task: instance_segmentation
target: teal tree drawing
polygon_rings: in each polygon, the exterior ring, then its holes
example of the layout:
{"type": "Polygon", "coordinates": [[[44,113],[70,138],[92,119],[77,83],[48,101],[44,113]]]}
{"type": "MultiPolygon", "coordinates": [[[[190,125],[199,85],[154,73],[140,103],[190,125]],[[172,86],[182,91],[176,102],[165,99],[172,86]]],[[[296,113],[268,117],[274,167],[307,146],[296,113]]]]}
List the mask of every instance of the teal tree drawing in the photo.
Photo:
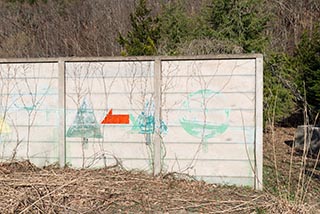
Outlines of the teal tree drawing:
{"type": "Polygon", "coordinates": [[[69,128],[67,132],[67,137],[71,137],[75,138],[78,137],[87,139],[90,138],[102,138],[101,130],[100,129],[100,125],[97,121],[93,110],[86,99],[84,99],[80,107],[77,112],[75,119],[72,124],[69,128]]]}
{"type": "MultiPolygon", "coordinates": [[[[143,111],[139,114],[137,118],[135,118],[131,113],[130,117],[130,121],[132,121],[132,130],[131,128],[132,133],[137,133],[142,134],[145,136],[145,140],[149,153],[149,165],[150,169],[153,169],[154,153],[153,148],[152,137],[155,132],[157,131],[161,132],[158,134],[165,134],[168,132],[168,128],[164,121],[160,120],[160,124],[156,123],[155,109],[155,105],[153,100],[149,101],[146,101],[145,104],[143,111]]],[[[164,151],[163,154],[165,153],[164,151]]]]}
{"type": "MultiPolygon", "coordinates": [[[[155,113],[155,106],[153,101],[149,102],[147,101],[144,107],[144,109],[139,115],[136,120],[133,115],[130,115],[130,120],[131,120],[133,124],[132,131],[140,134],[144,134],[146,137],[146,144],[149,145],[151,144],[151,135],[154,134],[156,128],[155,113]]],[[[159,129],[161,134],[166,134],[168,131],[167,125],[161,120],[160,123],[160,127],[159,129]]]]}
{"type": "Polygon", "coordinates": [[[82,165],[84,168],[84,148],[88,143],[88,139],[91,138],[102,138],[101,130],[100,129],[100,125],[97,121],[93,110],[86,99],[84,99],[79,109],[78,110],[75,118],[72,125],[69,128],[67,132],[67,137],[74,138],[81,138],[82,140],[82,155],[83,161],[82,165]]]}

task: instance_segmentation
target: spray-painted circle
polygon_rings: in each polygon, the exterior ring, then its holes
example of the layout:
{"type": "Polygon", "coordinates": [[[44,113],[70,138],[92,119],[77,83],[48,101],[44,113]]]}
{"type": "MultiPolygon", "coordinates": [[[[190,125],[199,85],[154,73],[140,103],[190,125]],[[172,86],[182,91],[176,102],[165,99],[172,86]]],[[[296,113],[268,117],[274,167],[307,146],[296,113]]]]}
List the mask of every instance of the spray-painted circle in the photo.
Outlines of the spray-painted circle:
{"type": "Polygon", "coordinates": [[[179,121],[182,127],[186,132],[195,137],[202,139],[205,141],[209,139],[217,136],[223,133],[228,129],[229,125],[229,121],[230,109],[220,108],[216,108],[215,109],[213,105],[219,96],[223,96],[218,92],[216,92],[209,89],[199,90],[193,93],[189,94],[186,100],[182,104],[182,108],[183,114],[179,121]]]}

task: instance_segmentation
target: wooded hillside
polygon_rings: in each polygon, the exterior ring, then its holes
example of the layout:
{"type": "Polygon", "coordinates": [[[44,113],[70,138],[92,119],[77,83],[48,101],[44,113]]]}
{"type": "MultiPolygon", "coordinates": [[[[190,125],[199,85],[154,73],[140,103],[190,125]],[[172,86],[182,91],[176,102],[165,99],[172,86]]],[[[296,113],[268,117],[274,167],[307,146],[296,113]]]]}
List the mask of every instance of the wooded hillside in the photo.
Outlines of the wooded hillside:
{"type": "Polygon", "coordinates": [[[264,109],[266,125],[274,122],[283,123],[288,118],[306,107],[309,111],[310,118],[314,118],[320,107],[320,88],[319,84],[320,78],[320,0],[314,0],[160,0],[61,0],[0,0],[0,58],[19,57],[44,57],[89,56],[142,55],[184,55],[230,53],[263,53],[265,60],[265,91],[264,109]]]}
{"type": "MultiPolygon", "coordinates": [[[[78,0],[49,0],[45,1],[37,0],[22,0],[12,1],[0,0],[0,39],[0,57],[36,57],[59,56],[107,56],[120,54],[120,47],[117,41],[118,33],[125,33],[131,28],[130,23],[130,13],[134,12],[135,6],[138,2],[137,0],[124,0],[120,1],[110,0],[92,0],[88,1],[78,0]]],[[[152,10],[152,16],[161,15],[165,11],[165,5],[173,4],[173,2],[180,2],[183,7],[181,10],[186,13],[188,17],[196,19],[205,8],[212,5],[235,4],[234,2],[248,3],[252,2],[256,4],[255,7],[261,10],[261,15],[267,16],[268,20],[264,33],[269,38],[270,44],[270,48],[276,51],[281,51],[293,53],[300,41],[302,33],[306,31],[312,32],[320,17],[320,2],[317,0],[272,0],[268,1],[256,0],[172,0],[147,0],[148,7],[152,10]]]]}

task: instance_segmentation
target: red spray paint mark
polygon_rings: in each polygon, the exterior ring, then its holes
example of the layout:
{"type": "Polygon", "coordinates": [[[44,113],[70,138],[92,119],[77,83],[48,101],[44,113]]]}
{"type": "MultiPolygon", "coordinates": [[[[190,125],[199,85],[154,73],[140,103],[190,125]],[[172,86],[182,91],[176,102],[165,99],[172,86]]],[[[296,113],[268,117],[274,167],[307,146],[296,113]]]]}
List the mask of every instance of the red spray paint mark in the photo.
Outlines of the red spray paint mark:
{"type": "Polygon", "coordinates": [[[110,109],[110,110],[104,119],[101,123],[102,124],[129,124],[129,115],[112,115],[112,109],[110,109]]]}

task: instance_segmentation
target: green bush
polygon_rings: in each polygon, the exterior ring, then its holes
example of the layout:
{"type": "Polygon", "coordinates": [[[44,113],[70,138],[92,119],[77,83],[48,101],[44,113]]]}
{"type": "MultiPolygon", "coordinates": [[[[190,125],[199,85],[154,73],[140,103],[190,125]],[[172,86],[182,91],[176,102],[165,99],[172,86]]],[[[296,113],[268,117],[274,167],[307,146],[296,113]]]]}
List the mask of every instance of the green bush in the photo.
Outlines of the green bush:
{"type": "Polygon", "coordinates": [[[294,64],[299,75],[297,82],[301,91],[305,89],[306,97],[308,103],[314,111],[318,112],[320,109],[320,27],[316,26],[313,32],[305,32],[302,37],[301,41],[298,46],[297,50],[294,56],[295,60],[294,64]]]}
{"type": "Polygon", "coordinates": [[[273,53],[269,57],[265,57],[264,70],[264,119],[266,124],[277,123],[290,116],[294,112],[297,107],[297,97],[295,96],[295,92],[298,94],[297,87],[294,83],[297,75],[296,71],[292,67],[292,58],[285,54],[277,54],[273,53]]]}

